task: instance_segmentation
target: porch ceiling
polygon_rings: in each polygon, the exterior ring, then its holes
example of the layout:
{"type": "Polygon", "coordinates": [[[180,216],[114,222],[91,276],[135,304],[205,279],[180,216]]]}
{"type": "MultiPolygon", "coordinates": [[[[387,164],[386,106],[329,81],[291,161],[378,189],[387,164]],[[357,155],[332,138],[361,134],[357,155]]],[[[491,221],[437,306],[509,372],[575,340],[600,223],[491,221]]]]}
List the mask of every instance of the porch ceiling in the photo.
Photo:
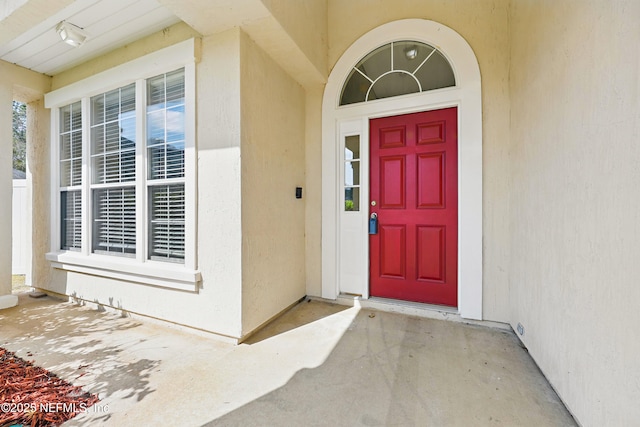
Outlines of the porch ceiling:
{"type": "Polygon", "coordinates": [[[54,75],[92,58],[155,32],[181,21],[174,14],[155,0],[31,0],[14,3],[16,8],[0,10],[0,59],[48,75],[54,75]],[[55,30],[56,25],[63,19],[84,29],[89,36],[85,44],[78,48],[72,47],[61,41],[55,30]]]}
{"type": "Polygon", "coordinates": [[[326,82],[326,72],[323,66],[319,67],[309,59],[274,16],[262,0],[193,0],[186,2],[179,0],[7,0],[0,4],[0,59],[40,73],[53,76],[94,58],[182,21],[204,36],[220,32],[235,27],[241,27],[286,70],[302,84],[326,82]],[[61,41],[54,29],[63,19],[83,29],[88,35],[87,41],[77,49],[61,41]]]}

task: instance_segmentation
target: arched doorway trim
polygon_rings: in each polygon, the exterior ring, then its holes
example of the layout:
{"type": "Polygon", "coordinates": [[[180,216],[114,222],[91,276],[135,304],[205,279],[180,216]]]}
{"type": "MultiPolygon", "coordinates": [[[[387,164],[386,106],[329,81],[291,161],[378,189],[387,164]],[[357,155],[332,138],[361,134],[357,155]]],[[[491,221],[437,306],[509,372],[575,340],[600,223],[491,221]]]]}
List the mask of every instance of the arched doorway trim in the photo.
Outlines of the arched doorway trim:
{"type": "MultiPolygon", "coordinates": [[[[368,237],[366,233],[367,210],[363,207],[360,213],[344,212],[344,138],[357,136],[360,140],[361,162],[360,171],[361,177],[368,177],[368,121],[372,118],[457,106],[458,110],[458,188],[459,206],[458,229],[458,313],[465,318],[482,320],[482,115],[480,70],[474,53],[468,43],[458,33],[443,25],[432,21],[417,19],[406,19],[385,24],[367,33],[350,46],[337,62],[329,77],[323,98],[322,147],[322,297],[333,300],[341,293],[356,293],[368,299],[368,237]],[[339,100],[343,84],[356,63],[367,54],[383,44],[398,40],[415,40],[437,47],[452,65],[455,73],[456,85],[452,87],[362,103],[339,106],[339,100]]],[[[368,202],[368,179],[361,179],[360,200],[368,202]]]]}

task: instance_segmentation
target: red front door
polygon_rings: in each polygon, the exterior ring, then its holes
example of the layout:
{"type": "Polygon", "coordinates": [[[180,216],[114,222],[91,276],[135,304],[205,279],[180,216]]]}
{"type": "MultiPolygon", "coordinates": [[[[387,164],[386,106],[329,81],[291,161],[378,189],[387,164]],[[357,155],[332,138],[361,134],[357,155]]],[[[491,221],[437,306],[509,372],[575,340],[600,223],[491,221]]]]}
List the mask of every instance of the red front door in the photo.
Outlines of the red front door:
{"type": "Polygon", "coordinates": [[[370,235],[370,291],[372,296],[451,306],[457,306],[457,204],[457,108],[439,110],[370,120],[370,199],[369,214],[378,214],[378,234],[370,235]]]}

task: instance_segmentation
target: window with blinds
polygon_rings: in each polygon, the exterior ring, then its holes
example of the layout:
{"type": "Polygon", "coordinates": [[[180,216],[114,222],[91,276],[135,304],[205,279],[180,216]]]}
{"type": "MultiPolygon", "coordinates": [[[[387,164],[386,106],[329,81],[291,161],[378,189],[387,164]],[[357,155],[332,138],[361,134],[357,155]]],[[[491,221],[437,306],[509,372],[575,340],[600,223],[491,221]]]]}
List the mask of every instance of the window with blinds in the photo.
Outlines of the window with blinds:
{"type": "Polygon", "coordinates": [[[81,186],[82,182],[82,121],[81,102],[79,101],[60,108],[59,139],[60,182],[61,210],[61,249],[72,250],[81,250],[82,220],[81,186]]]}
{"type": "Polygon", "coordinates": [[[185,88],[184,69],[147,79],[147,146],[149,210],[149,258],[178,262],[184,262],[185,242],[185,190],[184,186],[185,166],[185,121],[184,117],[185,107],[185,88]]]}
{"type": "Polygon", "coordinates": [[[180,69],[129,84],[59,108],[59,163],[61,227],[61,249],[82,251],[86,254],[115,255],[135,258],[139,261],[154,260],[185,264],[186,218],[185,123],[185,69],[180,69]],[[89,118],[85,122],[89,129],[83,130],[83,113],[89,118]],[[82,223],[90,225],[89,230],[83,230],[82,223]],[[83,240],[89,247],[82,248],[83,240]]]}
{"type": "Polygon", "coordinates": [[[93,201],[93,219],[92,248],[93,252],[133,256],[136,252],[136,197],[135,188],[136,178],[135,157],[136,153],[135,134],[136,127],[135,108],[135,83],[127,86],[92,97],[90,102],[91,116],[91,168],[93,201]]]}

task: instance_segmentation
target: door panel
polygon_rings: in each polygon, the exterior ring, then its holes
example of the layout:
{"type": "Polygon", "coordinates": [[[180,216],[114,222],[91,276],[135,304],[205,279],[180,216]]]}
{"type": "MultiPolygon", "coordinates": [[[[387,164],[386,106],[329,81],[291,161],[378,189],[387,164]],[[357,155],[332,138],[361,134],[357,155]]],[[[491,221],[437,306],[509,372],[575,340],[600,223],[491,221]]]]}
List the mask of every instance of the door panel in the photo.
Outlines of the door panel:
{"type": "Polygon", "coordinates": [[[444,270],[445,240],[445,228],[440,226],[417,226],[417,251],[418,263],[417,280],[427,280],[445,282],[444,270]]]}
{"type": "Polygon", "coordinates": [[[445,142],[445,121],[437,121],[435,122],[426,123],[418,125],[417,130],[418,137],[417,138],[417,144],[421,145],[424,144],[437,143],[441,143],[445,142]]]}
{"type": "Polygon", "coordinates": [[[457,108],[439,110],[370,120],[370,202],[369,213],[376,213],[379,221],[378,234],[370,236],[370,292],[373,296],[452,306],[457,306],[457,244],[458,240],[457,219],[458,214],[457,187],[457,108]]]}
{"type": "Polygon", "coordinates": [[[445,182],[445,152],[427,153],[417,155],[417,182],[416,182],[418,198],[417,205],[418,208],[444,208],[445,182]]]}
{"type": "Polygon", "coordinates": [[[404,208],[406,196],[405,186],[406,182],[406,165],[404,156],[389,156],[380,158],[380,206],[384,206],[385,209],[400,208],[404,208]]]}
{"type": "Polygon", "coordinates": [[[401,147],[405,145],[405,140],[406,130],[404,126],[400,126],[398,127],[392,127],[381,129],[379,141],[379,145],[381,149],[391,148],[396,147],[401,147]]]}
{"type": "Polygon", "coordinates": [[[382,243],[380,257],[380,269],[379,273],[380,277],[405,279],[406,275],[406,226],[402,225],[384,225],[380,230],[380,238],[382,243]]]}

